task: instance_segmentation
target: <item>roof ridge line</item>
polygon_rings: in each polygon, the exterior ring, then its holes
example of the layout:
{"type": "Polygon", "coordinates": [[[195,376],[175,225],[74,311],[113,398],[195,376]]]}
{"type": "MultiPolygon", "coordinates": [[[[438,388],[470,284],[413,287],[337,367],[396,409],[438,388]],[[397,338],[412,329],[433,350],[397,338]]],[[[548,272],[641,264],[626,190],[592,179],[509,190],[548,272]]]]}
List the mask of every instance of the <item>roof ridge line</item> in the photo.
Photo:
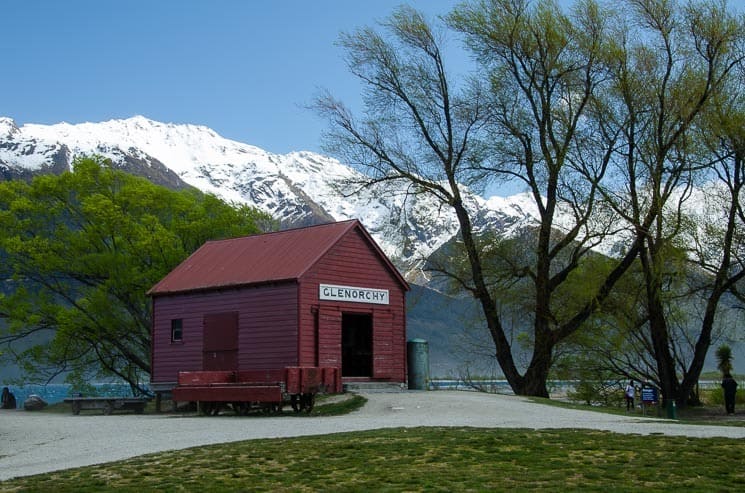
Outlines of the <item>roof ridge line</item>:
{"type": "Polygon", "coordinates": [[[306,226],[301,226],[280,230],[263,232],[235,237],[211,240],[204,241],[206,243],[215,243],[229,241],[233,241],[242,238],[265,236],[280,234],[302,230],[324,227],[336,226],[341,224],[348,223],[359,222],[359,219],[348,219],[341,221],[336,221],[306,226]]]}

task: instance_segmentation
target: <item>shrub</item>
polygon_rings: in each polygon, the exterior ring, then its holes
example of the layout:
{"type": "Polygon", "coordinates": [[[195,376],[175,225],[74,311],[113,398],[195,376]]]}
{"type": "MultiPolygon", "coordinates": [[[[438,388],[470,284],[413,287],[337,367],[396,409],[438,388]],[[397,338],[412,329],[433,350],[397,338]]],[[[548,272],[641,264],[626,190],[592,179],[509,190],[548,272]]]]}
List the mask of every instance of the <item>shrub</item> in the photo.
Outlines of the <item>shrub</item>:
{"type": "Polygon", "coordinates": [[[619,387],[617,382],[612,383],[594,380],[582,379],[576,384],[573,390],[567,391],[567,397],[574,401],[582,402],[588,405],[619,406],[624,402],[623,392],[619,387]]]}
{"type": "MultiPolygon", "coordinates": [[[[724,395],[723,390],[720,386],[715,388],[701,391],[701,399],[704,404],[710,406],[724,406],[724,395]]],[[[737,389],[735,401],[737,405],[745,405],[745,389],[737,389]]]]}

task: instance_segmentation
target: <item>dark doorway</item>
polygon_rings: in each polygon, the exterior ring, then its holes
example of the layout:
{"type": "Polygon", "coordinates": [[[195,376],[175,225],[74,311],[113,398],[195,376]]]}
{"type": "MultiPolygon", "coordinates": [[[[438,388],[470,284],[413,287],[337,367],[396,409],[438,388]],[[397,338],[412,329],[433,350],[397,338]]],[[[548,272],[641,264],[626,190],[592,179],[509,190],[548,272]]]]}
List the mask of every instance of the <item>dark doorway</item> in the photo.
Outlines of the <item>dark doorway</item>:
{"type": "Polygon", "coordinates": [[[204,316],[204,325],[203,370],[211,371],[222,370],[236,370],[238,366],[237,356],[238,350],[238,313],[233,311],[228,313],[210,314],[204,316]]]}
{"type": "Polygon", "coordinates": [[[372,377],[372,315],[368,314],[342,314],[342,377],[372,377]]]}

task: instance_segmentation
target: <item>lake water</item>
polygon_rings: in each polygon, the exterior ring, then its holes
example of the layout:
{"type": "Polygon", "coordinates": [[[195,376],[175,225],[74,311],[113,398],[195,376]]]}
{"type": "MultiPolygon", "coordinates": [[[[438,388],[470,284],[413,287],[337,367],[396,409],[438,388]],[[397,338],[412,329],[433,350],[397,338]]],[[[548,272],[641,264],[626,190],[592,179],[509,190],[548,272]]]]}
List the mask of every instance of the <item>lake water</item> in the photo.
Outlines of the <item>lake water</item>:
{"type": "MultiPolygon", "coordinates": [[[[64,399],[72,396],[72,386],[67,384],[27,385],[22,386],[5,384],[0,384],[0,388],[7,386],[15,396],[18,408],[22,408],[25,400],[29,395],[34,394],[38,395],[49,404],[62,402],[64,399]]],[[[128,384],[103,383],[93,385],[95,389],[95,396],[132,397],[132,393],[128,384]]]]}
{"type": "MultiPolygon", "coordinates": [[[[483,391],[493,393],[510,395],[514,393],[507,380],[501,379],[479,380],[466,381],[459,379],[434,379],[430,381],[430,390],[466,390],[483,391]]],[[[573,380],[554,381],[548,381],[547,385],[551,394],[564,394],[568,391],[573,390],[577,382],[573,380]]]]}
{"type": "MultiPolygon", "coordinates": [[[[7,386],[11,392],[15,395],[18,407],[21,408],[25,399],[32,394],[38,395],[49,404],[61,402],[72,394],[72,386],[67,384],[29,385],[18,386],[14,385],[8,385],[0,383],[0,388],[7,386]]],[[[95,396],[133,397],[128,384],[101,383],[93,385],[95,389],[95,396]]],[[[477,390],[472,383],[468,383],[457,379],[434,379],[429,382],[431,390],[477,390]]],[[[504,394],[513,394],[512,390],[506,380],[487,380],[478,382],[478,390],[504,394]]],[[[564,393],[574,387],[576,381],[552,381],[549,385],[552,392],[564,393]]],[[[719,388],[719,382],[701,380],[700,388],[719,388]]]]}

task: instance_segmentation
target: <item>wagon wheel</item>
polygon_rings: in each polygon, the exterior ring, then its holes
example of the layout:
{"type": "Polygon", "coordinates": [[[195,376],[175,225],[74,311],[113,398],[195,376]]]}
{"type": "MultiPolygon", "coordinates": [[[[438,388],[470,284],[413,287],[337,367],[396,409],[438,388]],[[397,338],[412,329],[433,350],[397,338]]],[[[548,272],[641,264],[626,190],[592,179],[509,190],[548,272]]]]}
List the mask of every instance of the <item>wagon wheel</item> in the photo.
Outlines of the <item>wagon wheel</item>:
{"type": "Polygon", "coordinates": [[[108,401],[104,404],[103,411],[104,415],[111,415],[114,409],[113,403],[109,401],[108,401]]]}
{"type": "Polygon", "coordinates": [[[291,397],[291,406],[294,411],[294,412],[299,413],[302,409],[302,399],[300,395],[298,394],[293,394],[291,397]]]}
{"type": "Polygon", "coordinates": [[[245,415],[245,408],[244,410],[245,403],[241,402],[233,402],[232,401],[231,406],[234,411],[236,415],[240,416],[245,415]]]}
{"type": "Polygon", "coordinates": [[[79,415],[79,414],[81,410],[81,403],[76,401],[75,400],[72,404],[72,411],[73,415],[79,415]]]}
{"type": "Polygon", "coordinates": [[[198,403],[198,407],[200,411],[201,414],[207,416],[211,416],[213,411],[214,405],[216,403],[209,401],[201,401],[199,402],[198,403]]]}
{"type": "Polygon", "coordinates": [[[211,413],[212,416],[216,416],[219,415],[222,406],[222,402],[212,402],[212,406],[211,413]]]}
{"type": "Polygon", "coordinates": [[[269,403],[265,404],[262,408],[262,411],[266,414],[277,414],[281,412],[282,408],[282,407],[281,403],[271,402],[273,403],[269,403]]]}
{"type": "Polygon", "coordinates": [[[314,406],[315,402],[315,394],[311,393],[307,393],[302,395],[301,400],[302,409],[307,413],[311,412],[314,406]]]}

